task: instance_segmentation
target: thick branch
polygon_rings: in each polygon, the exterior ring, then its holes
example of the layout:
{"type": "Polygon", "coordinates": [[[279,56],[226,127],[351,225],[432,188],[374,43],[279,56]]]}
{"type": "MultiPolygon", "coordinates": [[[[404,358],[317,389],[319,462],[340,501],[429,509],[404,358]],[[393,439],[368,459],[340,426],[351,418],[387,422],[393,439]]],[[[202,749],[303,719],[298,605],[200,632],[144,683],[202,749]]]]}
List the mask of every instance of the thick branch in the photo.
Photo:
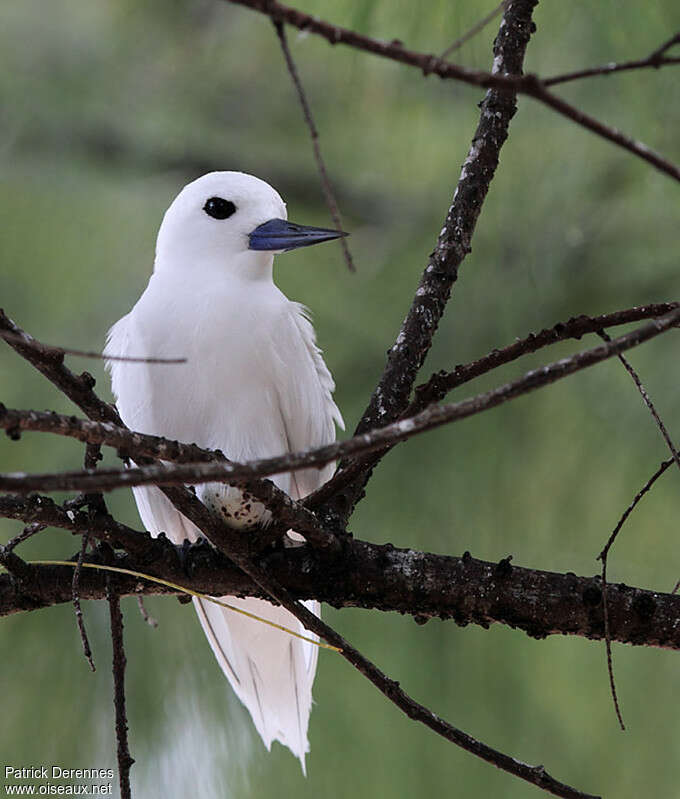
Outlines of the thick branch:
{"type": "MultiPolygon", "coordinates": [[[[410,614],[420,622],[436,617],[455,621],[459,625],[475,624],[486,627],[496,622],[523,631],[536,639],[555,634],[574,635],[600,641],[605,636],[600,578],[555,573],[513,566],[505,559],[496,564],[471,558],[467,553],[461,558],[440,555],[347,539],[342,552],[330,554],[303,547],[274,552],[262,561],[268,573],[299,599],[315,598],[338,608],[351,607],[410,614]]],[[[200,592],[216,595],[265,596],[247,576],[205,542],[182,548],[162,538],[150,540],[144,557],[118,553],[110,565],[144,572],[200,592]]],[[[612,640],[642,646],[680,650],[680,596],[650,591],[613,583],[607,589],[612,640]]],[[[0,616],[71,602],[71,567],[29,565],[30,580],[19,582],[9,574],[0,575],[0,616]]],[[[177,594],[173,589],[125,575],[111,574],[112,584],[120,595],[177,594]]],[[[106,573],[83,568],[80,580],[81,599],[103,599],[106,595],[106,573]]],[[[85,558],[83,562],[102,563],[107,560],[98,552],[85,558]]]]}

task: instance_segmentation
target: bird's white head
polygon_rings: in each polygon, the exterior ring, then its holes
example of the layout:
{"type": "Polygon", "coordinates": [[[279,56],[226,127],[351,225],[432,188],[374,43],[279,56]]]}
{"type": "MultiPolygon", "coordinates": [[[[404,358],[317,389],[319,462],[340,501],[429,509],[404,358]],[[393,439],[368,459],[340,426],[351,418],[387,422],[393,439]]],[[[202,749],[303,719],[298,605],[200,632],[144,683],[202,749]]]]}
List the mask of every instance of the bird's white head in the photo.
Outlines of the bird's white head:
{"type": "Polygon", "coordinates": [[[346,235],[338,231],[295,224],[287,221],[286,206],[279,194],[263,180],[241,172],[221,171],[207,174],[186,185],[167,210],[162,222],[157,239],[155,271],[179,270],[232,272],[246,279],[258,279],[270,276],[274,254],[336,238],[346,235]]]}

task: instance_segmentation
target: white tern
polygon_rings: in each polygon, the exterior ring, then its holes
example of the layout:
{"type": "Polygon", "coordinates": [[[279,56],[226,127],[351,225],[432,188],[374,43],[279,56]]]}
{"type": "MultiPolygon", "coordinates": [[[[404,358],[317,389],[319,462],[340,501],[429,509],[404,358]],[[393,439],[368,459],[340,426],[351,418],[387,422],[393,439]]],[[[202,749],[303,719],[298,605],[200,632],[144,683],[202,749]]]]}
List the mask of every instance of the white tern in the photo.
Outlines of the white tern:
{"type": "MultiPolygon", "coordinates": [[[[153,275],[135,307],[109,330],[106,355],[152,358],[186,358],[186,363],[164,364],[112,360],[107,363],[120,416],[131,429],[223,451],[232,460],[245,461],[328,444],[335,439],[335,425],[343,427],[342,417],[332,397],[334,381],[315,342],[315,333],[304,306],[289,300],[275,285],[272,278],[274,254],[344,236],[338,231],[288,223],[285,205],[278,193],[264,181],[241,172],[212,172],[186,185],[166,211],[158,234],[153,275]]],[[[200,621],[220,666],[251,717],[268,750],[277,739],[301,760],[303,771],[309,746],[307,733],[318,650],[317,646],[201,599],[193,599],[200,621]]],[[[132,489],[143,524],[154,536],[163,531],[176,543],[201,537],[197,528],[177,511],[156,486],[132,489]]],[[[266,522],[270,516],[263,506],[234,487],[216,483],[197,486],[197,496],[231,525],[243,528],[266,522]]],[[[331,477],[332,466],[276,475],[273,482],[296,500],[305,496],[331,477]]],[[[229,603],[300,632],[303,627],[290,613],[263,600],[230,598],[229,603]]],[[[309,601],[306,605],[319,615],[319,602],[309,601]]]]}

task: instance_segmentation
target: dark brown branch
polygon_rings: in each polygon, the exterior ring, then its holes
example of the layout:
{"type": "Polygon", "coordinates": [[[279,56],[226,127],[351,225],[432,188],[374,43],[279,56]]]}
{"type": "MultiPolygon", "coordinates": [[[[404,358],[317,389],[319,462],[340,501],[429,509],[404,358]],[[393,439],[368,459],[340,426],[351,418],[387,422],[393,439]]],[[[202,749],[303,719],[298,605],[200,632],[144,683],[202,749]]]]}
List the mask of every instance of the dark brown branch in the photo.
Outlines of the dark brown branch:
{"type": "Polygon", "coordinates": [[[458,49],[465,43],[480,32],[497,16],[503,11],[506,0],[502,0],[495,8],[459,37],[441,53],[440,58],[445,59],[458,49]]]}
{"type": "MultiPolygon", "coordinates": [[[[327,171],[319,143],[319,134],[296,66],[289,47],[283,24],[279,21],[273,20],[274,25],[289,73],[296,91],[311,138],[313,151],[318,170],[325,199],[336,230],[342,232],[342,223],[337,202],[327,171]]],[[[352,272],[356,271],[345,235],[339,240],[348,269],[352,272]]]]}
{"type": "MultiPolygon", "coordinates": [[[[461,625],[474,624],[486,627],[497,622],[541,639],[551,635],[575,635],[597,641],[604,638],[604,627],[600,575],[589,577],[530,569],[509,564],[505,558],[499,564],[474,559],[467,553],[462,557],[439,555],[347,538],[340,553],[330,553],[303,547],[273,551],[261,561],[270,575],[299,599],[315,598],[337,608],[350,607],[412,615],[420,621],[432,618],[450,619],[461,625]]],[[[149,539],[143,556],[118,552],[110,565],[138,571],[182,585],[189,589],[218,596],[265,596],[249,578],[206,543],[177,547],[164,538],[149,539]]],[[[619,584],[611,584],[608,602],[612,640],[635,645],[680,650],[680,597],[619,584]]],[[[72,567],[31,565],[21,561],[30,577],[31,595],[9,574],[0,575],[0,616],[71,602],[72,567]]],[[[111,574],[117,594],[123,596],[177,594],[175,590],[131,576],[111,574]]],[[[80,588],[81,599],[104,599],[106,594],[105,573],[83,567],[80,588]]],[[[107,563],[100,549],[85,557],[84,563],[107,563]]]]}
{"type": "Polygon", "coordinates": [[[239,464],[231,462],[186,463],[143,466],[124,470],[108,470],[39,474],[12,473],[0,475],[0,489],[19,492],[67,490],[104,490],[150,484],[164,486],[223,481],[238,481],[284,471],[323,465],[341,457],[379,450],[439,426],[464,419],[495,407],[603,361],[666,332],[680,323],[680,307],[670,313],[613,340],[526,373],[523,377],[492,390],[456,403],[429,406],[419,414],[347,440],[304,452],[239,464]]]}
{"type": "MultiPolygon", "coordinates": [[[[666,302],[638,306],[592,317],[580,315],[522,338],[503,348],[494,350],[477,360],[457,366],[450,372],[441,371],[433,374],[429,380],[415,389],[415,397],[409,407],[411,415],[442,399],[452,390],[500,367],[543,348],[567,340],[580,340],[583,336],[608,328],[663,316],[680,307],[679,302],[666,302]]],[[[128,447],[135,453],[157,459],[179,463],[209,462],[223,456],[219,451],[203,449],[194,444],[181,443],[175,440],[135,432],[114,424],[100,423],[52,412],[25,411],[7,408],[0,402],[0,428],[17,435],[24,431],[52,432],[74,438],[84,443],[105,444],[125,452],[128,447]]]]}
{"type": "Polygon", "coordinates": [[[72,602],[83,649],[83,653],[89,665],[92,672],[96,671],[88,636],[84,622],[80,598],[79,585],[83,562],[89,542],[89,535],[86,534],[82,536],[81,548],[76,566],[73,572],[72,587],[72,602]]]}
{"type": "Polygon", "coordinates": [[[120,598],[116,593],[109,578],[107,588],[107,596],[110,612],[110,623],[113,653],[112,664],[114,688],[115,727],[116,731],[120,794],[121,799],[131,799],[130,774],[131,767],[135,762],[130,753],[128,739],[128,728],[126,712],[125,687],[124,681],[126,662],[123,637],[123,618],[120,605],[120,598]]]}
{"type": "Polygon", "coordinates": [[[649,68],[657,69],[664,66],[680,63],[680,57],[668,57],[663,54],[680,40],[680,34],[676,34],[646,58],[616,63],[612,62],[603,65],[546,78],[542,81],[544,86],[551,86],[593,76],[605,76],[624,71],[649,68]]]}
{"type": "MultiPolygon", "coordinates": [[[[481,105],[481,115],[449,209],[434,250],[422,275],[410,308],[401,326],[397,339],[389,351],[384,371],[355,432],[360,434],[396,421],[405,410],[418,372],[429,350],[448,301],[461,264],[471,249],[471,242],[478,218],[499,161],[500,151],[507,137],[510,122],[516,111],[515,94],[489,89],[481,105]]],[[[500,31],[494,43],[494,75],[521,75],[525,52],[533,28],[532,15],[536,0],[527,0],[506,5],[500,31]]],[[[371,471],[363,473],[330,500],[331,511],[341,525],[346,522],[363,493],[371,471]]]]}
{"type": "MultiPolygon", "coordinates": [[[[533,353],[544,347],[569,339],[579,339],[584,335],[597,332],[606,327],[610,327],[662,316],[679,307],[677,301],[639,306],[594,317],[580,315],[528,336],[502,349],[496,349],[480,359],[458,366],[451,372],[441,371],[432,375],[429,380],[415,389],[413,399],[401,418],[408,418],[421,412],[430,404],[441,401],[450,391],[478,377],[488,373],[527,354],[533,353]]],[[[304,501],[309,507],[316,508],[328,501],[334,494],[357,478],[361,474],[373,468],[386,453],[387,449],[357,458],[336,473],[334,477],[304,501]]]]}
{"type": "MultiPolygon", "coordinates": [[[[93,672],[96,670],[84,621],[79,594],[79,581],[82,568],[82,563],[90,541],[90,532],[83,534],[81,547],[73,577],[72,586],[73,605],[84,654],[93,672]]],[[[89,506],[90,515],[98,513],[104,516],[109,516],[102,493],[83,495],[81,504],[77,505],[80,511],[85,504],[89,506]]],[[[101,457],[101,445],[88,442],[85,447],[84,465],[85,469],[95,469],[101,457]]]]}
{"type": "Polygon", "coordinates": [[[434,55],[408,50],[398,41],[388,42],[372,38],[342,27],[334,25],[272,0],[227,0],[233,3],[246,6],[269,16],[273,19],[321,36],[332,44],[343,44],[420,69],[425,75],[435,74],[442,78],[451,79],[482,88],[495,89],[501,92],[525,94],[548,106],[558,113],[653,165],[656,169],[680,181],[680,168],[643,144],[588,115],[551,93],[537,76],[527,75],[523,77],[490,73],[459,66],[443,60],[434,55]]]}
{"type": "Polygon", "coordinates": [[[29,362],[89,416],[96,421],[111,422],[124,428],[124,426],[115,408],[111,405],[102,401],[93,391],[96,381],[87,371],[77,376],[64,365],[64,353],[43,345],[19,327],[0,310],[0,331],[15,334],[5,339],[8,345],[29,362]]]}
{"type": "Polygon", "coordinates": [[[38,524],[44,527],[53,527],[68,530],[77,535],[89,535],[116,548],[123,548],[131,553],[142,555],[146,552],[150,538],[149,534],[134,530],[119,522],[107,514],[88,514],[81,511],[68,510],[56,503],[49,497],[35,495],[26,497],[10,495],[0,495],[0,517],[18,520],[28,524],[38,524]]]}
{"type": "Polygon", "coordinates": [[[425,383],[415,388],[414,399],[409,409],[412,412],[418,412],[433,402],[438,402],[454,389],[501,366],[505,365],[525,355],[533,353],[547,346],[570,339],[580,340],[584,335],[596,333],[602,329],[663,316],[680,307],[679,302],[666,302],[639,306],[593,317],[581,315],[529,335],[501,349],[497,349],[477,360],[463,365],[459,365],[451,372],[437,372],[425,383]]]}
{"type": "Polygon", "coordinates": [[[21,543],[27,540],[34,535],[46,529],[46,525],[33,522],[26,525],[22,531],[22,532],[10,539],[5,546],[5,551],[10,552],[21,543]]]}

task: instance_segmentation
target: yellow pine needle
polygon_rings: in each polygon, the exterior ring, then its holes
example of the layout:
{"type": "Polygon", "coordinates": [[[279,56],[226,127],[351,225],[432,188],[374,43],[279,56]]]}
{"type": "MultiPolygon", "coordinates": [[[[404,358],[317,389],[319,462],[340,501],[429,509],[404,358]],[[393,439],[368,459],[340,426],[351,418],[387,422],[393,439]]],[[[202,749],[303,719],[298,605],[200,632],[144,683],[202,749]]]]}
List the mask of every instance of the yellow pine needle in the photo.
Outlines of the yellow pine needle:
{"type": "MultiPolygon", "coordinates": [[[[325,642],[315,640],[276,623],[239,608],[235,607],[216,598],[187,588],[172,582],[143,573],[119,567],[83,562],[80,567],[125,574],[147,580],[182,592],[188,595],[206,600],[225,608],[275,628],[318,647],[337,652],[342,650],[325,642]]],[[[72,561],[46,560],[34,560],[26,562],[31,565],[47,565],[76,567],[77,563],[72,561]]]]}

